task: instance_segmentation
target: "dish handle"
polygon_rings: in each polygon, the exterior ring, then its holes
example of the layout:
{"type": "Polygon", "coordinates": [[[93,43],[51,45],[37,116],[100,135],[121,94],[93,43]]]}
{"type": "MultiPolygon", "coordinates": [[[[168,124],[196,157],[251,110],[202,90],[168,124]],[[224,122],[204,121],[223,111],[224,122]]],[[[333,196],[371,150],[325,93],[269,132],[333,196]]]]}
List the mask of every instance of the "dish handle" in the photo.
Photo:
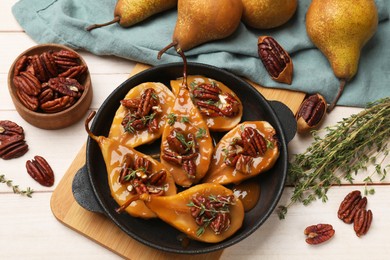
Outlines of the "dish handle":
{"type": "Polygon", "coordinates": [[[297,123],[293,113],[286,105],[279,101],[271,100],[273,101],[269,101],[270,104],[279,119],[285,135],[287,143],[289,143],[294,137],[297,131],[297,123]]]}
{"type": "Polygon", "coordinates": [[[73,180],[72,185],[72,192],[75,199],[78,204],[85,209],[89,211],[100,213],[104,214],[104,210],[100,205],[94,193],[89,179],[87,169],[85,165],[79,169],[76,174],[73,180]]]}

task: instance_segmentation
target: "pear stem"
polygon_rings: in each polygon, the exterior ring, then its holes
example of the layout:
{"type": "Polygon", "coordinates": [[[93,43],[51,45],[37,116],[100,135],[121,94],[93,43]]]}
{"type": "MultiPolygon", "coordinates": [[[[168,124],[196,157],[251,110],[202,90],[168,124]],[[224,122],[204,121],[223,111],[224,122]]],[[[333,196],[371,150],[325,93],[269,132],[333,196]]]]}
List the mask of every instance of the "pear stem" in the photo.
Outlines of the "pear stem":
{"type": "Polygon", "coordinates": [[[89,124],[90,122],[96,114],[96,111],[91,111],[86,120],[85,121],[85,129],[88,134],[93,140],[98,141],[98,140],[97,136],[92,133],[89,127],[89,124]]]}
{"type": "Polygon", "coordinates": [[[342,94],[347,81],[346,79],[340,79],[340,84],[338,92],[335,98],[332,102],[327,109],[328,114],[329,113],[333,110],[337,103],[337,102],[339,99],[341,95],[342,94]]]}
{"type": "Polygon", "coordinates": [[[185,55],[183,51],[179,48],[178,47],[177,52],[182,58],[183,60],[183,78],[182,85],[185,87],[187,87],[187,60],[185,55]]]}
{"type": "Polygon", "coordinates": [[[132,197],[126,201],[121,206],[115,210],[118,214],[123,212],[131,203],[140,199],[140,195],[135,195],[137,196],[132,197]]]}
{"type": "MultiPolygon", "coordinates": [[[[176,48],[176,52],[180,55],[183,61],[184,66],[183,71],[183,80],[182,85],[186,87],[187,87],[187,60],[185,55],[181,48],[176,48]]],[[[159,59],[160,60],[162,55],[169,49],[173,47],[177,46],[178,42],[174,41],[172,42],[158,52],[157,59],[159,59]]]]}
{"type": "Polygon", "coordinates": [[[177,45],[177,42],[174,41],[172,42],[158,52],[157,59],[160,60],[162,55],[169,49],[177,45]]]}
{"type": "Polygon", "coordinates": [[[138,194],[130,198],[126,201],[120,207],[115,210],[118,214],[122,212],[133,202],[139,200],[146,202],[150,201],[152,197],[152,195],[145,193],[141,193],[143,194],[138,194]]]}
{"type": "Polygon", "coordinates": [[[95,24],[91,25],[85,29],[88,31],[90,31],[94,29],[103,27],[109,25],[119,22],[121,18],[119,16],[115,16],[114,19],[106,23],[100,24],[95,24]]]}

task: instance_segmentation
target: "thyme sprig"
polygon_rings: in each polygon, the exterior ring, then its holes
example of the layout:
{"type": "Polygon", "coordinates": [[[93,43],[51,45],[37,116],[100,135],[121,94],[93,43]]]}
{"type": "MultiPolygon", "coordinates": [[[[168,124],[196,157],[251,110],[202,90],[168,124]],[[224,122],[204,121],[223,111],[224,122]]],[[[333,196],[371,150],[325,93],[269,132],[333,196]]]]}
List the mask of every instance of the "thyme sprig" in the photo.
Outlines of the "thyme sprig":
{"type": "Polygon", "coordinates": [[[12,180],[7,179],[4,174],[1,174],[0,177],[0,183],[5,183],[7,186],[12,188],[12,189],[15,194],[19,194],[23,196],[28,196],[26,197],[32,198],[32,195],[34,191],[29,187],[25,190],[20,189],[18,185],[14,185],[12,180]]]}
{"type": "Polygon", "coordinates": [[[290,163],[287,183],[294,186],[293,193],[288,204],[284,206],[279,206],[278,213],[280,219],[284,219],[288,209],[291,205],[297,202],[307,205],[318,199],[324,202],[328,201],[327,192],[334,185],[340,185],[344,179],[353,185],[355,175],[363,171],[367,172],[368,165],[373,165],[375,169],[372,173],[368,173],[364,180],[366,194],[373,194],[374,190],[368,188],[368,184],[373,183],[372,177],[377,174],[382,182],[385,178],[390,165],[383,165],[385,158],[389,155],[390,131],[390,96],[369,104],[364,110],[359,113],[343,119],[333,126],[324,128],[325,133],[323,137],[320,137],[321,130],[312,132],[314,140],[304,153],[297,154],[290,163]],[[382,160],[378,161],[382,156],[382,160]]]}

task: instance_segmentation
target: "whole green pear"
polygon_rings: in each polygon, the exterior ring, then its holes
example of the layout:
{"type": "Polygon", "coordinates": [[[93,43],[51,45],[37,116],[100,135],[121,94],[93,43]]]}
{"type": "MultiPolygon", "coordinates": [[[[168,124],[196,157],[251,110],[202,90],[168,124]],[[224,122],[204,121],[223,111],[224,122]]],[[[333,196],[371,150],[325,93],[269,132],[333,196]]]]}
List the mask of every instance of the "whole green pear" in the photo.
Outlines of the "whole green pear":
{"type": "Polygon", "coordinates": [[[353,78],[357,72],[362,48],[375,33],[378,25],[378,12],[374,0],[313,0],[310,5],[306,14],[306,28],[308,36],[317,48],[325,55],[329,62],[336,77],[340,79],[340,88],[334,100],[328,107],[328,111],[332,111],[343,91],[345,84],[353,78]]]}

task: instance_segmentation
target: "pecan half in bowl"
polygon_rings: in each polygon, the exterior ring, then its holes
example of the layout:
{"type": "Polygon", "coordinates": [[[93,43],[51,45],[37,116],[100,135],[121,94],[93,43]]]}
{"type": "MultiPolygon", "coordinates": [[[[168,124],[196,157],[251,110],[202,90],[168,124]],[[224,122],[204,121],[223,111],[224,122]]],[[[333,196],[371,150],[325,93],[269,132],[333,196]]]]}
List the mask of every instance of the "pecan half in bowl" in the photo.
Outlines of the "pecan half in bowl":
{"type": "Polygon", "coordinates": [[[23,119],[32,125],[44,129],[59,129],[72,125],[81,119],[88,110],[92,100],[92,89],[91,80],[87,65],[83,58],[71,48],[58,44],[39,44],[28,49],[19,55],[10,67],[8,75],[8,89],[16,109],[23,119]]]}

